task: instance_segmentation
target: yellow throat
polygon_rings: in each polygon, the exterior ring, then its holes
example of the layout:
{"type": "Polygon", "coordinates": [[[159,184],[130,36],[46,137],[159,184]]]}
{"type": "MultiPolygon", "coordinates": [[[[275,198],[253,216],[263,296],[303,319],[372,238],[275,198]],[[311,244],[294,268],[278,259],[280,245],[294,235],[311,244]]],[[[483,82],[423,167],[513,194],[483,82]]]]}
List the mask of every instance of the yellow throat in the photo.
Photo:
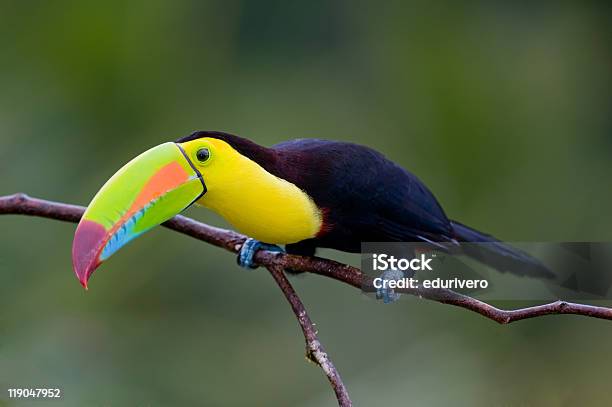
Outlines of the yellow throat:
{"type": "Polygon", "coordinates": [[[270,173],[255,162],[239,153],[224,141],[212,138],[205,138],[184,143],[187,149],[198,148],[191,143],[206,143],[211,152],[211,164],[201,169],[208,191],[197,203],[214,211],[223,217],[239,231],[251,237],[266,243],[279,244],[293,243],[316,236],[321,228],[322,220],[320,210],[309,196],[297,186],[270,173]]]}

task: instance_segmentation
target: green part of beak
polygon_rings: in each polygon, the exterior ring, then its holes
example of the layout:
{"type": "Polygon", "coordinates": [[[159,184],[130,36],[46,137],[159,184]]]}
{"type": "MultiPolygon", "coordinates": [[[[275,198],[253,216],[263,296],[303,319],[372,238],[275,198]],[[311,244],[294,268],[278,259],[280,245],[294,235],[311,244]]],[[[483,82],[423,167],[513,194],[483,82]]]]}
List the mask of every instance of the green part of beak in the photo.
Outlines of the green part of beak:
{"type": "Polygon", "coordinates": [[[85,287],[89,277],[98,265],[134,238],[171,218],[185,209],[202,196],[207,190],[201,175],[178,144],[169,142],[155,147],[134,158],[109,179],[92,200],[78,225],[73,243],[73,266],[80,281],[85,287]]]}

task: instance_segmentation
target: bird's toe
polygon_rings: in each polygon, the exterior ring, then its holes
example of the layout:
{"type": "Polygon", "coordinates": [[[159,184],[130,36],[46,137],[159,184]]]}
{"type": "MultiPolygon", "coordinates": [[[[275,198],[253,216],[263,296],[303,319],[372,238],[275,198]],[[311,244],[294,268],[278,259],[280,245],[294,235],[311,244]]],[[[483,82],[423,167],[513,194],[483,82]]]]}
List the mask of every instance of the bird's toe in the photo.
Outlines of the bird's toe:
{"type": "Polygon", "coordinates": [[[391,281],[397,281],[402,279],[405,277],[403,272],[400,270],[387,270],[382,273],[380,277],[382,280],[382,286],[376,290],[376,299],[382,299],[385,304],[391,303],[397,301],[401,297],[401,293],[395,292],[393,288],[390,288],[388,282],[391,281]]]}
{"type": "Polygon", "coordinates": [[[278,246],[270,244],[263,243],[255,239],[248,238],[243,244],[237,258],[237,263],[242,267],[248,269],[256,269],[258,266],[255,264],[254,259],[255,254],[259,249],[263,250],[275,252],[284,252],[284,250],[278,246]]]}

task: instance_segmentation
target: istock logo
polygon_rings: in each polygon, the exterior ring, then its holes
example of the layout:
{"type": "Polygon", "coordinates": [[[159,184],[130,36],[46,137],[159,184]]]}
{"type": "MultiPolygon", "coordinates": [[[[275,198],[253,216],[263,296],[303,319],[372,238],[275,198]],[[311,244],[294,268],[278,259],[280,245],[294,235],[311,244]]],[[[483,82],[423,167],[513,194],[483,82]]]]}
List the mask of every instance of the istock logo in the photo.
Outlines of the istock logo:
{"type": "Polygon", "coordinates": [[[396,258],[395,256],[384,254],[373,254],[373,270],[378,271],[395,270],[399,270],[403,271],[410,270],[414,271],[433,270],[429,263],[433,260],[433,255],[428,258],[423,252],[420,256],[411,259],[403,258],[396,258]]]}

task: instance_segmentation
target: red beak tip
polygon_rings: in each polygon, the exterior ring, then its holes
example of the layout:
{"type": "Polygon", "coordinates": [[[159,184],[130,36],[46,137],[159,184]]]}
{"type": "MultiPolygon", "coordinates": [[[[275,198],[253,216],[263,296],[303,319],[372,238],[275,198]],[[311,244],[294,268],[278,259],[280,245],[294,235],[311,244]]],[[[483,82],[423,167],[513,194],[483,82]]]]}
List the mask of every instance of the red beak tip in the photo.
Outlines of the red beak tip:
{"type": "Polygon", "coordinates": [[[88,266],[84,269],[79,269],[75,268],[75,273],[78,280],[81,286],[86,290],[88,290],[88,282],[90,278],[93,273],[97,268],[99,266],[100,262],[95,262],[95,263],[88,266]]]}
{"type": "Polygon", "coordinates": [[[73,266],[76,275],[81,285],[87,290],[88,288],[87,284],[90,276],[101,263],[98,257],[102,246],[105,241],[107,233],[101,224],[87,220],[82,220],[79,224],[75,233],[72,252],[73,266]]]}
{"type": "Polygon", "coordinates": [[[88,289],[88,284],[87,280],[83,279],[80,279],[79,281],[83,288],[87,291],[88,289]]]}

